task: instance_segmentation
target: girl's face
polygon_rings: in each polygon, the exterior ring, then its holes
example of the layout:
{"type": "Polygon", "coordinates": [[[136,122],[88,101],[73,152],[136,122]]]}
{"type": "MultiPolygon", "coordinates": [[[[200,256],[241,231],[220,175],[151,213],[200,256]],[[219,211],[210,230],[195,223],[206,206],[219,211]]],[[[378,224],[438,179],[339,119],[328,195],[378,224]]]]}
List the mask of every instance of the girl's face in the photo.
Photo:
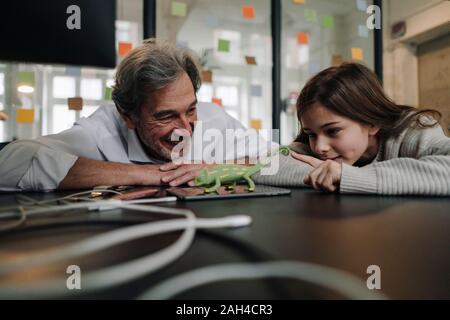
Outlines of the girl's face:
{"type": "Polygon", "coordinates": [[[316,103],[305,112],[300,119],[303,130],[309,137],[309,144],[311,149],[317,157],[323,160],[332,160],[350,165],[355,164],[358,160],[365,161],[371,161],[376,155],[378,151],[378,144],[376,136],[380,128],[372,126],[364,125],[350,119],[331,112],[320,104],[316,103]]]}

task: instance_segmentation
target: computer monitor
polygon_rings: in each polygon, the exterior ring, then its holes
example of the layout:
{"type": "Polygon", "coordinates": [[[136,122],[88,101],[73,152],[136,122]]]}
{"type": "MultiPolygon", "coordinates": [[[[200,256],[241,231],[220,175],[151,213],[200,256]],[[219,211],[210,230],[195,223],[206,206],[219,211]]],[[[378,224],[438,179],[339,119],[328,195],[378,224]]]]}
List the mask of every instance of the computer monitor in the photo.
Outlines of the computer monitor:
{"type": "Polygon", "coordinates": [[[8,0],[0,3],[0,61],[7,61],[52,64],[63,64],[98,67],[114,68],[116,64],[115,33],[116,7],[116,0],[47,0],[43,1],[31,0],[8,0]]]}

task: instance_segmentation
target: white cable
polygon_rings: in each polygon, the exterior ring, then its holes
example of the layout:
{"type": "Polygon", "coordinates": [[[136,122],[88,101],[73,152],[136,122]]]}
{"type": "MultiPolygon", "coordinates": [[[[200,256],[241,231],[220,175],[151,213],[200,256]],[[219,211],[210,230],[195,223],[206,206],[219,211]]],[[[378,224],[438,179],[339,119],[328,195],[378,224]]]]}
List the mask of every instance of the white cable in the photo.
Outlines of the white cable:
{"type": "Polygon", "coordinates": [[[19,206],[17,209],[19,210],[20,214],[19,219],[10,223],[1,225],[0,228],[0,232],[3,232],[13,230],[25,224],[27,216],[26,215],[26,211],[22,208],[24,207],[19,206]]]}
{"type": "Polygon", "coordinates": [[[146,274],[148,274],[170,263],[178,258],[187,250],[193,239],[195,231],[186,221],[185,230],[180,238],[173,244],[153,254],[115,266],[105,268],[95,271],[82,274],[81,281],[81,290],[71,292],[66,285],[66,278],[62,278],[45,281],[41,281],[31,284],[22,284],[4,285],[0,286],[0,299],[22,299],[26,298],[31,299],[50,297],[61,297],[72,294],[91,293],[96,290],[103,289],[121,284],[135,279],[146,274]]]}
{"type": "MultiPolygon", "coordinates": [[[[60,249],[56,249],[48,253],[40,253],[17,259],[8,263],[0,264],[0,275],[4,275],[21,269],[59,261],[59,260],[91,253],[117,244],[126,241],[132,240],[144,236],[148,228],[148,223],[127,228],[124,228],[104,233],[68,246],[65,246],[60,249]],[[133,233],[128,232],[129,228],[133,228],[133,233]]],[[[114,201],[99,201],[94,204],[90,203],[85,203],[73,204],[62,206],[58,206],[50,209],[51,212],[55,211],[70,210],[76,208],[81,208],[92,207],[93,204],[103,208],[105,207],[104,202],[109,207],[128,209],[139,211],[177,215],[182,215],[186,216],[193,213],[188,210],[150,206],[143,206],[128,204],[124,204],[119,200],[114,201]]],[[[47,213],[49,208],[37,209],[27,212],[28,216],[39,214],[43,212],[47,213]]],[[[164,226],[168,221],[157,222],[164,226]]],[[[154,231],[150,230],[150,236],[154,231]]]]}
{"type": "MultiPolygon", "coordinates": [[[[89,202],[89,204],[83,203],[72,203],[63,206],[57,205],[45,207],[45,209],[37,211],[39,209],[35,209],[29,212],[32,212],[32,216],[43,215],[47,216],[55,212],[59,213],[62,211],[87,208],[91,210],[99,210],[103,211],[107,209],[112,202],[116,203],[135,204],[162,203],[176,201],[178,198],[171,196],[169,197],[156,198],[148,199],[124,200],[94,200],[93,202],[89,202]],[[97,206],[91,204],[93,203],[99,204],[97,206]],[[70,207],[66,206],[70,205],[70,207]]],[[[20,210],[21,206],[11,206],[13,207],[2,208],[0,216],[0,220],[3,219],[7,219],[17,217],[17,212],[14,212],[14,210],[20,210]],[[6,211],[10,209],[10,212],[6,211]]],[[[31,216],[28,212],[27,216],[31,216]]],[[[117,208],[113,206],[112,208],[117,208]]]]}
{"type": "Polygon", "coordinates": [[[335,291],[350,299],[366,299],[370,300],[387,299],[383,294],[375,292],[369,290],[364,282],[349,273],[332,268],[316,264],[303,262],[285,261],[273,262],[251,264],[247,263],[225,264],[201,268],[175,276],[158,284],[138,297],[138,299],[167,299],[175,297],[181,293],[196,287],[215,282],[231,280],[244,280],[270,277],[287,278],[291,278],[315,284],[335,291]]]}
{"type": "Polygon", "coordinates": [[[67,195],[67,196],[62,197],[58,198],[39,201],[33,199],[33,198],[19,194],[16,195],[17,198],[21,198],[24,200],[19,200],[22,205],[26,205],[30,206],[35,205],[42,205],[50,203],[57,202],[63,200],[69,200],[78,196],[80,196],[90,194],[93,192],[111,193],[121,195],[122,193],[114,190],[102,189],[91,189],[93,190],[79,192],[67,195]]]}
{"type": "MultiPolygon", "coordinates": [[[[129,241],[158,234],[181,230],[186,227],[186,219],[172,219],[165,221],[147,223],[111,231],[95,236],[89,238],[70,245],[54,249],[47,253],[40,253],[29,256],[18,258],[12,261],[0,264],[0,276],[4,276],[21,270],[30,268],[87,255],[129,241]]],[[[247,216],[233,216],[229,217],[212,219],[195,219],[194,227],[198,229],[207,229],[229,227],[237,227],[241,225],[246,225],[250,222],[247,216]]]]}
{"type": "MultiPolygon", "coordinates": [[[[170,221],[154,222],[113,231],[106,233],[110,236],[109,240],[105,234],[82,241],[83,245],[77,247],[77,244],[72,245],[70,255],[75,256],[79,254],[91,253],[102,248],[137,238],[135,232],[140,230],[140,236],[156,235],[164,232],[185,229],[181,237],[173,244],[156,253],[115,266],[102,269],[84,274],[82,278],[84,291],[79,293],[84,293],[121,284],[150,273],[172,262],[184,253],[192,242],[197,227],[205,228],[236,227],[247,225],[252,221],[248,216],[229,217],[221,219],[196,219],[193,213],[189,210],[122,204],[121,208],[143,211],[173,214],[182,214],[186,216],[182,223],[177,220],[171,228],[170,221]],[[157,227],[165,224],[165,228],[157,227]],[[98,245],[97,241],[103,239],[98,245]]],[[[66,288],[65,278],[46,281],[41,281],[32,285],[17,284],[0,286],[0,297],[9,299],[29,297],[40,298],[47,296],[60,296],[74,293],[66,288]]],[[[50,260],[46,260],[44,254],[44,264],[50,261],[59,261],[62,256],[66,257],[62,247],[59,253],[50,253],[50,260]]],[[[10,263],[1,265],[0,269],[7,274],[12,272],[10,263]]],[[[41,265],[41,261],[33,263],[41,265]]],[[[23,262],[29,267],[28,261],[23,262]]],[[[119,202],[112,205],[119,206],[119,202]]],[[[72,207],[80,204],[68,205],[72,207]]]]}

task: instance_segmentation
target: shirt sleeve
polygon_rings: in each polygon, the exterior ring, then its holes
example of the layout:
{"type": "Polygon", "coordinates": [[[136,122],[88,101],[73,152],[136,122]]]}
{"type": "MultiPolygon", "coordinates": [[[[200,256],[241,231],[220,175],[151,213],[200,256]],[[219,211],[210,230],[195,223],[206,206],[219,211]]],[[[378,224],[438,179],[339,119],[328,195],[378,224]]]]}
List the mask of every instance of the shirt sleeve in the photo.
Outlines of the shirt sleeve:
{"type": "Polygon", "coordinates": [[[0,153],[0,191],[46,191],[55,190],[79,157],[84,157],[101,160],[102,156],[96,145],[94,140],[86,131],[86,129],[79,126],[74,127],[59,134],[44,137],[34,140],[19,140],[11,143],[4,148],[0,153]]]}

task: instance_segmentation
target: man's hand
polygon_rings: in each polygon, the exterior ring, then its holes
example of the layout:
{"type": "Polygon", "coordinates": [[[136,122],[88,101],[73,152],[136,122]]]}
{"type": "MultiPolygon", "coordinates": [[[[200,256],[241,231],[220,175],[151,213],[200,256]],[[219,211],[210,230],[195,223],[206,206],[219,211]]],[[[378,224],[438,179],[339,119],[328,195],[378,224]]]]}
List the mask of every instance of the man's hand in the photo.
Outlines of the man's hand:
{"type": "Polygon", "coordinates": [[[342,164],[332,160],[328,160],[324,161],[313,157],[292,152],[292,156],[296,159],[312,166],[314,169],[305,177],[304,182],[307,185],[311,186],[317,190],[321,190],[327,192],[336,192],[339,188],[340,183],[342,174],[342,164]]]}
{"type": "Polygon", "coordinates": [[[186,183],[190,186],[195,186],[194,181],[195,177],[199,175],[202,169],[212,169],[216,165],[200,164],[184,164],[166,163],[168,164],[161,165],[160,169],[163,173],[161,180],[164,183],[168,183],[170,186],[175,187],[186,183]]]}

